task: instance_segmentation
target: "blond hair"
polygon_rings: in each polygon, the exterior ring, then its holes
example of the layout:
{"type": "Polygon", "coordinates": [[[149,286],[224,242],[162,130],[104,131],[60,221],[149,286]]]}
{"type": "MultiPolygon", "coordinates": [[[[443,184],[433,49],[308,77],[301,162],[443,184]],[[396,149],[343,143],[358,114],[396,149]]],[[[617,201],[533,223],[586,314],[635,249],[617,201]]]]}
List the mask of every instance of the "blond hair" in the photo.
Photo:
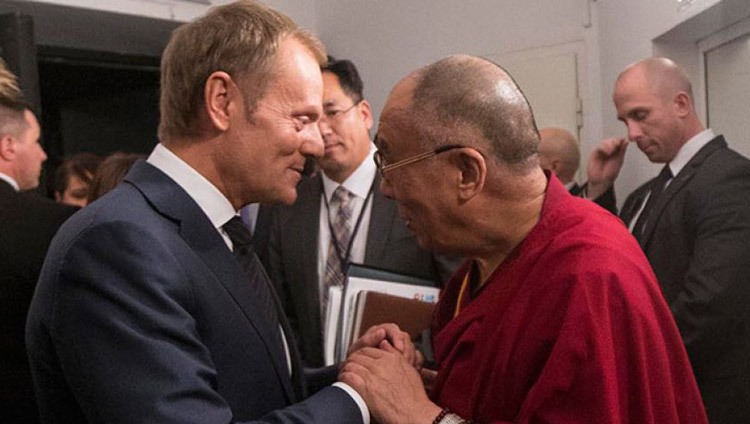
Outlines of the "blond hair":
{"type": "Polygon", "coordinates": [[[269,83],[275,74],[273,67],[280,42],[287,37],[292,37],[307,47],[321,64],[325,62],[326,55],[324,46],[315,36],[300,27],[287,16],[254,0],[243,0],[211,9],[208,14],[175,30],[163,54],[161,65],[161,86],[159,138],[163,141],[173,138],[197,136],[196,118],[204,103],[204,89],[207,78],[214,72],[221,71],[228,73],[233,79],[244,82],[244,99],[248,109],[246,113],[251,116],[269,83]]]}
{"type": "Polygon", "coordinates": [[[0,58],[0,136],[11,134],[15,135],[25,127],[24,111],[30,108],[19,86],[17,78],[13,73],[8,70],[4,62],[0,58]]]}

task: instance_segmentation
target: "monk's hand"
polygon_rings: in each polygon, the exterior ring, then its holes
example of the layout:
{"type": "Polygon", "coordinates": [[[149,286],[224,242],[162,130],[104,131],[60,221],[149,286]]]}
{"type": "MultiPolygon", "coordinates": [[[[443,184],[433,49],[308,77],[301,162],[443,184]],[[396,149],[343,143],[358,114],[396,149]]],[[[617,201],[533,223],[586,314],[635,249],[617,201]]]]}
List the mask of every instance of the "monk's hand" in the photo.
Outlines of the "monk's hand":
{"type": "Polygon", "coordinates": [[[591,153],[587,166],[588,181],[587,186],[587,197],[590,199],[595,199],[605,193],[614,183],[624,163],[624,159],[628,144],[624,138],[609,138],[604,140],[598,145],[594,149],[591,153]]]}
{"type": "Polygon", "coordinates": [[[354,388],[363,398],[375,420],[381,424],[420,423],[430,424],[442,409],[430,401],[425,391],[421,376],[400,352],[388,345],[381,348],[366,347],[351,353],[340,369],[339,380],[354,388]]]}
{"type": "Polygon", "coordinates": [[[376,348],[381,348],[390,347],[400,354],[411,364],[416,368],[420,368],[424,358],[418,354],[412,341],[408,333],[403,331],[395,324],[389,323],[373,326],[352,345],[347,352],[347,356],[365,347],[376,348]]]}

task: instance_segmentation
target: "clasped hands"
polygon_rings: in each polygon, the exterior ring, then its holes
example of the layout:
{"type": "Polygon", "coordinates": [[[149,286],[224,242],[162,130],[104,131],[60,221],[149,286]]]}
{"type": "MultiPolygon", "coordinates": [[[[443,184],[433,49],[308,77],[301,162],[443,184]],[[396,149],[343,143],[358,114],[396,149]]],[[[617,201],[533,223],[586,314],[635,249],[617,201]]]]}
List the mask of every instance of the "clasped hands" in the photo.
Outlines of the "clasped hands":
{"type": "Polygon", "coordinates": [[[394,324],[382,324],[371,328],[356,342],[351,346],[347,354],[347,358],[340,368],[338,380],[351,386],[362,396],[376,421],[381,424],[398,423],[431,423],[433,418],[440,413],[441,408],[429,400],[425,388],[425,383],[430,384],[436,375],[434,371],[422,370],[423,356],[415,348],[408,333],[402,331],[394,324]]]}

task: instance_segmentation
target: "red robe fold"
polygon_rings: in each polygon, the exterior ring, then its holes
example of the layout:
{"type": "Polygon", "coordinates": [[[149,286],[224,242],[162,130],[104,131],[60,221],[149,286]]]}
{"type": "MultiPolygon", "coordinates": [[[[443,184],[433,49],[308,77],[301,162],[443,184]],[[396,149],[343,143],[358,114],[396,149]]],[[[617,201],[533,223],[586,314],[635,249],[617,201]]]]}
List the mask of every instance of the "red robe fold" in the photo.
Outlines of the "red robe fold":
{"type": "Polygon", "coordinates": [[[433,336],[438,375],[432,397],[438,404],[479,423],[635,423],[640,424],[707,423],[705,412],[682,341],[647,260],[635,240],[616,217],[591,202],[570,196],[556,178],[551,176],[539,223],[494,272],[486,284],[472,300],[465,296],[459,315],[453,317],[461,284],[470,267],[468,262],[459,269],[444,291],[433,322],[433,336]]]}

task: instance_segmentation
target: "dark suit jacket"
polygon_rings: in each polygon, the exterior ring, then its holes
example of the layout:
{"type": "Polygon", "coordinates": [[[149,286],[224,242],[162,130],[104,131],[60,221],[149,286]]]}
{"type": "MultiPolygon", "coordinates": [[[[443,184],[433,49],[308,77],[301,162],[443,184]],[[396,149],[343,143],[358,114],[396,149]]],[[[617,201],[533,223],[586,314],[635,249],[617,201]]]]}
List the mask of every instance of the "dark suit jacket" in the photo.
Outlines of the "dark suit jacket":
{"type": "MultiPolygon", "coordinates": [[[[683,337],[711,423],[750,423],[750,161],[729,148],[720,135],[699,151],[670,183],[654,206],[652,216],[639,241],[653,268],[683,337]]],[[[649,191],[648,182],[627,197],[620,217],[628,225],[649,191]]]]}
{"type": "MultiPolygon", "coordinates": [[[[290,322],[297,334],[303,359],[308,366],[321,366],[323,362],[322,336],[319,297],[318,256],[320,209],[320,195],[323,188],[320,175],[303,180],[298,187],[298,199],[292,206],[280,205],[273,206],[266,266],[272,279],[276,285],[290,322]]],[[[364,263],[373,266],[434,281],[438,287],[448,278],[459,262],[449,259],[437,258],[430,252],[419,247],[415,236],[410,233],[398,216],[396,203],[384,197],[378,188],[380,176],[376,176],[364,263]]]]}
{"type": "Polygon", "coordinates": [[[24,330],[27,313],[48,246],[60,225],[78,209],[57,204],[32,192],[17,193],[5,180],[0,180],[0,417],[0,421],[18,423],[38,423],[38,417],[24,341],[24,330]]]}
{"type": "MultiPolygon", "coordinates": [[[[613,189],[610,189],[594,200],[595,203],[607,210],[611,212],[612,214],[617,215],[616,197],[613,189]]],[[[587,185],[585,182],[582,186],[575,183],[569,190],[570,194],[577,197],[585,197],[585,193],[587,185]]]]}
{"type": "Polygon", "coordinates": [[[52,243],[30,311],[27,326],[27,342],[43,422],[93,422],[122,423],[210,423],[259,420],[277,423],[360,423],[362,417],[353,400],[340,388],[329,387],[299,403],[305,395],[301,365],[293,338],[289,336],[294,376],[290,377],[279,345],[270,342],[274,329],[264,325],[253,292],[234,257],[205,214],[180,186],[157,169],[143,161],[134,164],[124,183],[83,210],[64,225],[52,243]]]}

